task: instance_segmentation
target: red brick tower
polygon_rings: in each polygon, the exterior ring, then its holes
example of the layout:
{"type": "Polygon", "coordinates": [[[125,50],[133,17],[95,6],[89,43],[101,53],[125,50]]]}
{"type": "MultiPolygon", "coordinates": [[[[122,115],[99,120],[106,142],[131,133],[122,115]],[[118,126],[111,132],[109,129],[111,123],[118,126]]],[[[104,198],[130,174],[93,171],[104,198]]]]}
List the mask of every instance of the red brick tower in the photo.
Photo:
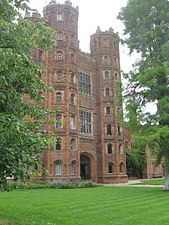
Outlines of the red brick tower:
{"type": "Polygon", "coordinates": [[[123,129],[121,127],[119,118],[118,113],[122,108],[122,104],[117,102],[117,96],[119,91],[117,87],[117,82],[120,81],[119,47],[118,40],[118,35],[114,33],[112,28],[105,32],[102,32],[98,26],[96,33],[91,36],[90,46],[92,55],[96,61],[96,94],[98,121],[98,147],[97,145],[99,162],[98,165],[98,181],[103,183],[118,182],[125,182],[127,178],[126,173],[126,157],[124,149],[123,129]]]}
{"type": "MultiPolygon", "coordinates": [[[[45,175],[45,179],[56,179],[75,180],[86,179],[104,183],[115,183],[127,181],[126,170],[126,159],[124,145],[123,129],[121,127],[121,121],[117,111],[122,111],[122,103],[117,101],[117,96],[122,93],[117,87],[117,82],[121,80],[120,75],[118,35],[113,32],[112,28],[105,32],[103,32],[98,28],[95,34],[92,35],[90,43],[91,49],[91,54],[85,53],[80,51],[78,45],[78,7],[74,8],[71,2],[66,0],[64,4],[58,4],[52,0],[44,9],[44,16],[47,25],[55,30],[54,38],[57,44],[49,54],[41,49],[35,50],[33,57],[37,63],[46,67],[46,73],[42,75],[42,79],[48,84],[52,86],[55,90],[54,94],[48,93],[47,98],[46,107],[56,112],[56,118],[59,122],[57,124],[47,127],[48,133],[53,132],[57,134],[59,138],[54,151],[44,152],[44,165],[48,171],[45,175]]],[[[40,15],[36,13],[32,16],[41,21],[40,15]]]]}
{"type": "Polygon", "coordinates": [[[73,8],[71,2],[66,0],[64,4],[58,4],[53,0],[44,9],[44,15],[47,19],[48,25],[56,31],[54,35],[57,45],[49,55],[47,62],[47,74],[48,84],[54,87],[57,93],[48,95],[48,107],[53,110],[59,110],[56,114],[56,119],[60,121],[55,125],[48,128],[49,132],[54,130],[60,139],[56,145],[56,150],[51,152],[45,153],[44,164],[48,171],[47,176],[49,178],[54,178],[54,177],[67,179],[79,179],[80,171],[78,161],[80,157],[79,155],[79,151],[73,151],[78,148],[79,143],[77,122],[78,120],[78,84],[78,37],[78,8],[73,8]]]}

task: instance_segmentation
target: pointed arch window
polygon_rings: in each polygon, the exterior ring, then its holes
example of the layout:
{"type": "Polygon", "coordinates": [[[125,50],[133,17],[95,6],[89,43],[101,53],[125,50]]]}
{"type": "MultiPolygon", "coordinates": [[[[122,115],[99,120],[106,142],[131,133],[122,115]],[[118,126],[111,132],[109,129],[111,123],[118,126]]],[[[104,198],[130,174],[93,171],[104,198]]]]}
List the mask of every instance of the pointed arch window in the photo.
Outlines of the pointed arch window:
{"type": "Polygon", "coordinates": [[[124,163],[122,161],[119,166],[119,171],[120,173],[124,173],[124,163]]]}
{"type": "Polygon", "coordinates": [[[75,123],[75,115],[71,115],[70,118],[70,129],[75,129],[76,128],[75,123]]]}
{"type": "Polygon", "coordinates": [[[71,163],[71,175],[75,175],[76,169],[76,161],[74,159],[71,163]]]}
{"type": "Polygon", "coordinates": [[[70,97],[70,101],[71,105],[75,105],[75,95],[72,93],[70,97]]]}
{"type": "Polygon", "coordinates": [[[111,131],[112,127],[111,124],[108,124],[107,127],[107,135],[112,135],[112,129],[111,131]]]}
{"type": "Polygon", "coordinates": [[[118,136],[121,136],[121,129],[119,125],[118,128],[118,136]]]}
{"type": "Polygon", "coordinates": [[[108,165],[108,173],[113,173],[114,172],[113,169],[113,163],[111,161],[108,165]]]}
{"type": "Polygon", "coordinates": [[[55,164],[55,174],[57,175],[61,175],[62,173],[62,162],[60,161],[56,161],[55,164]]]}
{"type": "Polygon", "coordinates": [[[72,138],[70,142],[70,146],[72,151],[75,151],[76,147],[76,143],[75,138],[72,138]]]}
{"type": "Polygon", "coordinates": [[[112,144],[110,143],[108,144],[107,145],[107,152],[108,154],[112,154],[112,144]]]}
{"type": "Polygon", "coordinates": [[[70,75],[70,83],[73,83],[71,84],[75,83],[75,76],[73,72],[71,72],[70,75]]]}
{"type": "Polygon", "coordinates": [[[119,144],[119,154],[123,154],[123,148],[122,144],[119,144]]]}

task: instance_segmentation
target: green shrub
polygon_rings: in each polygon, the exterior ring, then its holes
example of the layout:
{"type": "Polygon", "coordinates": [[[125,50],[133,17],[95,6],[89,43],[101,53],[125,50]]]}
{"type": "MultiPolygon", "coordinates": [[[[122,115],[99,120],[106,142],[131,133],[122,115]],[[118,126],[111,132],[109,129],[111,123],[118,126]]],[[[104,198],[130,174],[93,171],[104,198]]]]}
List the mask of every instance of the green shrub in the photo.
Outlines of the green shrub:
{"type": "Polygon", "coordinates": [[[44,188],[48,188],[48,184],[44,181],[37,180],[39,181],[35,181],[35,183],[28,182],[24,183],[20,182],[14,182],[8,183],[8,190],[10,191],[14,189],[37,189],[44,188]]]}
{"type": "Polygon", "coordinates": [[[70,182],[62,180],[54,180],[50,182],[49,187],[53,188],[62,189],[68,189],[79,188],[83,188],[96,187],[97,185],[97,184],[91,181],[83,181],[77,182],[73,183],[75,182],[70,182]]]}
{"type": "Polygon", "coordinates": [[[36,181],[32,183],[33,182],[24,182],[26,183],[19,182],[15,182],[7,183],[6,187],[5,188],[0,186],[0,191],[10,191],[14,189],[24,190],[27,189],[37,189],[48,188],[65,189],[83,188],[96,187],[97,185],[97,184],[91,181],[86,181],[74,182],[70,182],[62,180],[56,180],[50,181],[48,184],[46,181],[42,180],[36,180],[36,181]]]}
{"type": "Polygon", "coordinates": [[[53,188],[62,189],[69,189],[76,188],[76,187],[75,183],[69,182],[62,180],[54,180],[49,183],[49,187],[53,188]]]}
{"type": "Polygon", "coordinates": [[[77,183],[77,187],[80,188],[84,188],[95,187],[99,186],[97,184],[91,181],[81,181],[77,183]]]}

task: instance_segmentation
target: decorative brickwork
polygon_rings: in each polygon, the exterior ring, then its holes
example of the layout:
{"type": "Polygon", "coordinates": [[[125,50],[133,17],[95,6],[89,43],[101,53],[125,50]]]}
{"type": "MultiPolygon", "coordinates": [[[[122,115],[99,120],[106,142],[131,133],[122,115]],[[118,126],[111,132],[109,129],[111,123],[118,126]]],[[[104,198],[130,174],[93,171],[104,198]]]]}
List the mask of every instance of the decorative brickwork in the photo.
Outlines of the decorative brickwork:
{"type": "MultiPolygon", "coordinates": [[[[118,35],[114,33],[112,28],[105,32],[103,32],[98,28],[95,34],[92,35],[90,42],[91,54],[84,53],[79,50],[78,29],[78,7],[74,8],[71,2],[66,0],[64,4],[58,4],[52,0],[44,9],[44,16],[48,26],[52,27],[55,31],[54,37],[58,46],[49,53],[44,53],[44,56],[39,53],[39,58],[43,60],[43,64],[46,68],[46,72],[41,78],[46,82],[55,88],[57,94],[47,94],[47,101],[46,106],[53,110],[59,110],[59,115],[62,119],[62,123],[57,126],[51,126],[47,128],[49,132],[53,131],[57,133],[60,139],[60,146],[57,146],[58,150],[44,153],[44,165],[48,172],[43,176],[47,179],[65,179],[69,180],[90,179],[97,182],[106,183],[110,183],[127,182],[126,167],[126,159],[123,132],[118,115],[118,109],[122,106],[118,104],[116,99],[118,91],[116,83],[120,80],[119,50],[118,41],[118,35]]],[[[38,50],[36,53],[38,58],[38,50]]]]}

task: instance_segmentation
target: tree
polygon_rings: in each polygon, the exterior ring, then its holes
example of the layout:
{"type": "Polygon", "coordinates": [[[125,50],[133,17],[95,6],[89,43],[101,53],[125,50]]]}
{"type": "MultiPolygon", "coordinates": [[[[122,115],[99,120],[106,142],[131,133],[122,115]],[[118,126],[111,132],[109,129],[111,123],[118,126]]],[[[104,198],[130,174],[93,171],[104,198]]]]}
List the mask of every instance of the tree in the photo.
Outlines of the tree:
{"type": "Polygon", "coordinates": [[[126,37],[122,42],[127,45],[130,50],[130,54],[136,52],[140,54],[140,59],[135,64],[133,70],[128,73],[125,77],[128,81],[128,85],[126,93],[127,105],[132,107],[133,101],[137,103],[137,109],[132,109],[135,114],[135,130],[130,132],[133,133],[140,132],[140,138],[144,136],[147,141],[145,145],[158,152],[157,155],[157,163],[160,163],[163,158],[165,165],[165,182],[164,189],[169,191],[169,147],[168,143],[169,137],[169,64],[168,60],[169,56],[169,0],[163,0],[160,1],[156,0],[141,0],[143,1],[135,0],[129,0],[127,6],[121,9],[118,18],[125,24],[124,34],[126,37]],[[149,113],[145,110],[148,103],[156,104],[157,111],[153,113],[149,113]],[[147,134],[149,138],[146,138],[147,134]]]}
{"type": "Polygon", "coordinates": [[[55,135],[47,136],[45,128],[49,123],[54,123],[48,119],[53,115],[48,109],[44,109],[44,94],[53,90],[45,84],[39,76],[41,74],[45,71],[43,67],[36,65],[32,59],[32,49],[37,48],[42,48],[49,51],[54,44],[53,35],[53,30],[49,29],[43,22],[33,23],[27,19],[23,19],[20,13],[21,9],[25,11],[30,10],[25,0],[0,0],[0,83],[0,165],[0,186],[7,189],[7,177],[13,177],[15,180],[20,179],[22,180],[29,179],[34,172],[32,168],[37,164],[42,163],[42,151],[49,148],[47,147],[55,141],[55,135]],[[28,101],[23,101],[24,96],[27,96],[28,101]]]}
{"type": "Polygon", "coordinates": [[[130,149],[129,148],[126,152],[126,163],[127,175],[130,177],[136,177],[140,179],[142,179],[145,171],[146,161],[146,155],[145,150],[144,152],[142,148],[132,148],[132,150],[130,149]]]}

